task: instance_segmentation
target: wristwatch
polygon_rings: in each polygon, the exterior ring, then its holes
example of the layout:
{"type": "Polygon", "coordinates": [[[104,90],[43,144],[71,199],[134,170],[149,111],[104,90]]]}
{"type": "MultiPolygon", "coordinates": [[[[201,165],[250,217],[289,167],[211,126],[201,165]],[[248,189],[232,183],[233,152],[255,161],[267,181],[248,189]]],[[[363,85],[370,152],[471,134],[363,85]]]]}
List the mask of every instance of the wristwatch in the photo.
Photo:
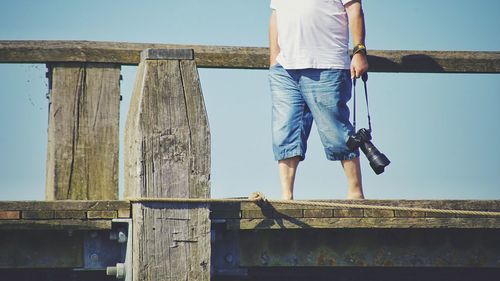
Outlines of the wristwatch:
{"type": "Polygon", "coordinates": [[[353,49],[353,55],[357,54],[355,53],[360,53],[360,52],[364,54],[366,57],[367,53],[366,46],[363,44],[357,44],[353,49]]]}

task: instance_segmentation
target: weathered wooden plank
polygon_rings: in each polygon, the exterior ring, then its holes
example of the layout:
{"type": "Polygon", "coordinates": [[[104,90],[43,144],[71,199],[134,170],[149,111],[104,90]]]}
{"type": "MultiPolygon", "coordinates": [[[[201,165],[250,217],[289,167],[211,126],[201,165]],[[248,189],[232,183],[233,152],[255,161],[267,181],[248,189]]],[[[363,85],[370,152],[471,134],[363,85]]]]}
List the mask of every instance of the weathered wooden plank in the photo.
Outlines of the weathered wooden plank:
{"type": "MultiPolygon", "coordinates": [[[[268,69],[269,48],[259,47],[213,46],[143,43],[79,41],[40,41],[36,40],[26,41],[8,41],[2,40],[0,44],[0,63],[34,63],[57,62],[94,62],[113,63],[125,65],[137,65],[140,61],[140,52],[146,48],[183,49],[195,49],[197,67],[220,68],[268,69]]],[[[405,72],[428,73],[500,73],[500,52],[445,51],[425,51],[411,50],[399,51],[369,50],[369,56],[370,72],[405,72]]]]}
{"type": "Polygon", "coordinates": [[[12,210],[21,210],[26,211],[31,210],[35,211],[42,210],[58,210],[62,211],[73,210],[80,210],[84,211],[91,210],[89,211],[107,210],[130,209],[130,203],[126,201],[111,200],[107,201],[102,200],[91,200],[87,201],[79,200],[62,200],[58,201],[0,201],[0,211],[3,210],[7,211],[12,210]]]}
{"type": "Polygon", "coordinates": [[[255,229],[284,229],[317,228],[472,228],[489,228],[496,229],[500,228],[500,218],[354,218],[350,217],[348,218],[309,218],[271,219],[267,218],[263,219],[227,219],[227,225],[228,229],[248,230],[255,229]]]}
{"type": "Polygon", "coordinates": [[[128,208],[121,208],[123,209],[118,209],[118,218],[130,218],[131,216],[131,210],[128,208]]]}
{"type": "Polygon", "coordinates": [[[112,211],[106,210],[104,211],[88,211],[87,214],[87,218],[90,219],[112,219],[117,218],[117,211],[112,211]]]}
{"type": "Polygon", "coordinates": [[[31,211],[27,210],[29,211],[23,211],[22,214],[22,219],[54,219],[54,211],[47,210],[39,211],[31,211]]]}
{"type": "MultiPolygon", "coordinates": [[[[209,196],[210,156],[209,128],[195,63],[191,60],[168,59],[171,55],[167,54],[164,59],[158,56],[158,60],[147,59],[140,62],[126,126],[125,139],[125,189],[127,197],[152,197],[205,198],[209,196]]],[[[133,247],[134,257],[134,280],[210,280],[210,226],[208,204],[170,203],[133,203],[132,211],[134,235],[133,247]]],[[[156,56],[167,51],[154,52],[156,56]]]]}
{"type": "Polygon", "coordinates": [[[305,219],[306,218],[316,218],[329,217],[333,217],[333,210],[331,209],[306,209],[304,210],[303,210],[305,219]]]}
{"type": "Polygon", "coordinates": [[[54,211],[54,218],[57,219],[86,219],[86,212],[84,211],[67,210],[64,210],[60,211],[54,211]]]}
{"type": "Polygon", "coordinates": [[[363,217],[364,215],[363,209],[335,209],[334,212],[334,217],[340,218],[357,217],[363,217]]]}
{"type": "Polygon", "coordinates": [[[0,220],[5,220],[20,219],[21,217],[21,212],[19,211],[0,211],[0,220]]]}
{"type": "Polygon", "coordinates": [[[18,219],[20,220],[0,220],[0,229],[3,230],[15,229],[22,230],[100,230],[104,230],[111,229],[112,220],[91,220],[69,219],[52,219],[48,220],[44,219],[38,220],[18,219]]]}
{"type": "MultiPolygon", "coordinates": [[[[348,203],[356,204],[371,205],[392,206],[409,207],[428,208],[447,209],[470,210],[500,211],[500,200],[305,200],[306,205],[296,205],[292,208],[309,209],[346,209],[344,208],[337,208],[317,206],[313,204],[308,205],[311,201],[350,204],[348,203]]],[[[281,203],[270,203],[262,205],[246,202],[240,203],[211,203],[211,210],[227,210],[231,209],[248,210],[273,209],[279,210],[291,208],[289,204],[281,203]]]]}
{"type": "Polygon", "coordinates": [[[112,200],[118,198],[118,152],[119,140],[118,136],[119,106],[120,95],[119,88],[120,66],[116,64],[74,63],[55,63],[49,65],[50,79],[50,97],[47,160],[46,200],[58,200],[71,199],[86,200],[105,199],[112,200]]]}
{"type": "MultiPolygon", "coordinates": [[[[395,215],[393,210],[384,210],[368,209],[364,209],[364,216],[367,217],[376,217],[374,218],[381,217],[394,217],[395,215]]],[[[448,216],[449,218],[449,215],[448,216]]]]}
{"type": "Polygon", "coordinates": [[[148,48],[141,52],[141,60],[151,59],[154,60],[159,60],[157,59],[164,60],[166,59],[171,60],[194,60],[194,51],[191,49],[152,49],[148,48]]]}

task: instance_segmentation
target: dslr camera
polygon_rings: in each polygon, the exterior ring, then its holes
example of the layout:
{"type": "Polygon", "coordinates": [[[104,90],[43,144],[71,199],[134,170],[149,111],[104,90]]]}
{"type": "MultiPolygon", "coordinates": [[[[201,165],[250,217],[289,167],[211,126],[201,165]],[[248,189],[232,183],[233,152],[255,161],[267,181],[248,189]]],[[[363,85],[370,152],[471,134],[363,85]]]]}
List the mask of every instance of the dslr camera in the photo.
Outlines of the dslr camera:
{"type": "Polygon", "coordinates": [[[354,135],[350,136],[346,144],[350,150],[354,150],[360,148],[367,158],[374,172],[378,175],[384,172],[384,168],[390,164],[390,160],[374,146],[370,139],[372,139],[370,130],[363,128],[357,131],[354,135]]]}

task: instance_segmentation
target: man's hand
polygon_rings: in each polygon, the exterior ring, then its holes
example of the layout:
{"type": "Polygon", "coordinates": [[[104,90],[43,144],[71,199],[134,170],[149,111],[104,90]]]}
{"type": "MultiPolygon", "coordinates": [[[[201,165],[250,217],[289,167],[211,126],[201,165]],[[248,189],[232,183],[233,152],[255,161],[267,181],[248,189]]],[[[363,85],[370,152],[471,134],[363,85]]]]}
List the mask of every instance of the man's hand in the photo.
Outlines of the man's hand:
{"type": "Polygon", "coordinates": [[[368,69],[368,63],[366,55],[363,53],[357,53],[352,57],[350,69],[351,73],[351,79],[358,78],[365,73],[368,69]]]}
{"type": "MultiPolygon", "coordinates": [[[[364,16],[362,7],[361,0],[353,0],[355,1],[348,2],[345,7],[348,16],[349,26],[352,34],[353,44],[355,46],[358,44],[364,44],[365,40],[365,27],[364,16]]],[[[351,79],[358,78],[368,70],[368,64],[366,55],[364,52],[360,52],[353,55],[351,62],[351,79]]]]}

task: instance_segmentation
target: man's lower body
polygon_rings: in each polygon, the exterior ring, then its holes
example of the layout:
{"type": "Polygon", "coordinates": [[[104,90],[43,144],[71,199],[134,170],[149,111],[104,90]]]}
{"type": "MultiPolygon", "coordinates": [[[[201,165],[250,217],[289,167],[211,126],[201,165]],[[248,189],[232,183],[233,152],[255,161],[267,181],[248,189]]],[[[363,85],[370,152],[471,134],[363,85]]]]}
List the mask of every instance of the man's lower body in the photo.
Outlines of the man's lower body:
{"type": "Polygon", "coordinates": [[[341,161],[347,178],[348,186],[348,199],[363,199],[361,175],[358,150],[354,151],[349,150],[346,145],[347,139],[354,133],[354,129],[349,120],[349,110],[347,103],[351,97],[351,82],[349,70],[335,69],[309,69],[287,70],[277,64],[270,67],[269,78],[272,97],[272,115],[273,149],[274,155],[279,164],[279,168],[283,199],[293,199],[293,189],[297,167],[300,161],[304,160],[307,148],[307,140],[314,120],[328,160],[341,161]]]}

